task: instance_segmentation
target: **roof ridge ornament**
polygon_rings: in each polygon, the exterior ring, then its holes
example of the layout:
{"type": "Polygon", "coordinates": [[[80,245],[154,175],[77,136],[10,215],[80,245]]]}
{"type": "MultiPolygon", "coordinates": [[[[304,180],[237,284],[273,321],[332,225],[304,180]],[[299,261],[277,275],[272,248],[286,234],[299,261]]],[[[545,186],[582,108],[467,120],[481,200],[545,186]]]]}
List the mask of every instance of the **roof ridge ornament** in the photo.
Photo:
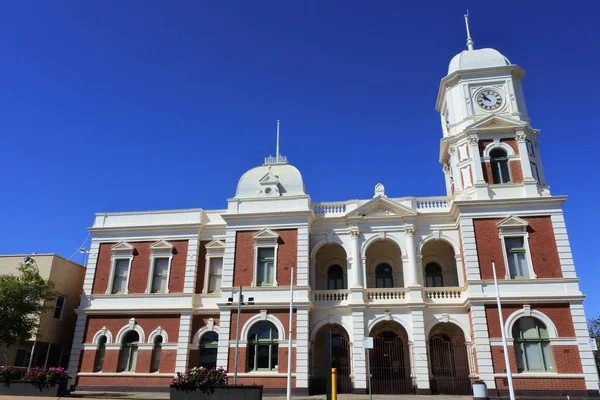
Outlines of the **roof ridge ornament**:
{"type": "Polygon", "coordinates": [[[467,35],[467,42],[466,42],[468,50],[470,51],[474,50],[474,43],[472,39],[470,34],[469,23],[469,11],[467,8],[467,13],[464,15],[466,27],[467,35]]]}

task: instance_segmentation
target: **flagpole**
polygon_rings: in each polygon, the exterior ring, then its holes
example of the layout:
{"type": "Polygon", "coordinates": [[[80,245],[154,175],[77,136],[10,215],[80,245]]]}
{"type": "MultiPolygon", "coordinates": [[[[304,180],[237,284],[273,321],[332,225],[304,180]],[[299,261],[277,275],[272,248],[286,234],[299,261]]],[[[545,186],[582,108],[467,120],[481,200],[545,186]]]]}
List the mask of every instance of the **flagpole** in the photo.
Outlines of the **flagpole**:
{"type": "Polygon", "coordinates": [[[293,312],[293,295],[294,273],[294,269],[292,266],[291,270],[290,289],[290,299],[289,322],[289,330],[288,334],[289,338],[288,345],[288,360],[287,383],[287,400],[291,400],[292,366],[292,326],[293,318],[292,320],[293,312]]]}
{"type": "Polygon", "coordinates": [[[500,327],[503,345],[505,362],[506,366],[507,377],[509,389],[510,400],[515,400],[515,395],[514,390],[511,370],[509,360],[507,340],[506,337],[504,321],[501,306],[500,295],[496,272],[495,263],[496,262],[492,261],[492,265],[496,295],[497,305],[500,323],[500,327]]]}

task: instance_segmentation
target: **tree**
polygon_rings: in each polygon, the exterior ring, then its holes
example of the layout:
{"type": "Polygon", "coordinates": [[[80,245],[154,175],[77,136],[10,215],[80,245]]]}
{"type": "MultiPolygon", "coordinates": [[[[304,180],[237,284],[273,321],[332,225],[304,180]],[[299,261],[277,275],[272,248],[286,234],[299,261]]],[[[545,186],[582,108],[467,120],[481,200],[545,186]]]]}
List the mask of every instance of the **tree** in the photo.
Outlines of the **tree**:
{"type": "MultiPolygon", "coordinates": [[[[600,316],[598,316],[594,319],[588,320],[588,327],[590,338],[596,339],[596,344],[600,349],[600,316]]],[[[595,351],[594,354],[596,362],[596,366],[600,372],[600,351],[595,351]]]]}
{"type": "Polygon", "coordinates": [[[50,302],[56,298],[54,282],[44,279],[40,276],[38,267],[32,263],[21,263],[18,268],[19,275],[0,275],[0,322],[0,349],[7,349],[11,346],[25,341],[37,333],[39,318],[44,311],[53,306],[50,302]]]}

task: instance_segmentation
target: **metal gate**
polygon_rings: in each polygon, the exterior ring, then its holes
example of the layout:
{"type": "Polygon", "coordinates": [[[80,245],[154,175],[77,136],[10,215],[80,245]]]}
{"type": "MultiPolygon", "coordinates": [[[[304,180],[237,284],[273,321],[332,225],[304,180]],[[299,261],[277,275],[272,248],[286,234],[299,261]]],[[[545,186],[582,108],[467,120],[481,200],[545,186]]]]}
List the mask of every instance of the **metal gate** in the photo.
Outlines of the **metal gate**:
{"type": "Polygon", "coordinates": [[[372,391],[375,394],[410,394],[414,393],[414,386],[410,374],[410,360],[407,342],[402,337],[398,336],[391,340],[378,337],[374,338],[374,348],[369,353],[369,357],[372,379],[371,377],[372,391]]]}
{"type": "Polygon", "coordinates": [[[431,338],[429,346],[431,367],[431,389],[433,394],[456,395],[472,395],[472,388],[469,376],[470,371],[467,351],[464,337],[460,336],[450,339],[444,335],[438,335],[431,338]]]}
{"type": "Polygon", "coordinates": [[[351,378],[351,351],[349,341],[343,337],[338,335],[333,335],[331,340],[332,346],[331,353],[332,366],[326,365],[326,346],[324,336],[316,341],[313,345],[311,351],[310,383],[309,390],[311,395],[326,394],[326,382],[331,379],[331,368],[336,368],[337,382],[337,393],[353,393],[353,388],[351,378]]]}

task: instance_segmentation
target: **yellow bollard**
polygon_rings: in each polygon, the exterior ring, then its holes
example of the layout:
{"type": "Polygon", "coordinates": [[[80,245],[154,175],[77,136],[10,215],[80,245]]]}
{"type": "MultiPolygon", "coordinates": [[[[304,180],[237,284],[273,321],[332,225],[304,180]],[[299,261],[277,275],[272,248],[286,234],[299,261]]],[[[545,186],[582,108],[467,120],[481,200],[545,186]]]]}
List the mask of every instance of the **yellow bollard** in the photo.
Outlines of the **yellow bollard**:
{"type": "Polygon", "coordinates": [[[336,368],[332,368],[331,372],[332,376],[332,387],[331,385],[332,391],[331,396],[331,400],[337,400],[337,387],[336,372],[336,368]]]}

